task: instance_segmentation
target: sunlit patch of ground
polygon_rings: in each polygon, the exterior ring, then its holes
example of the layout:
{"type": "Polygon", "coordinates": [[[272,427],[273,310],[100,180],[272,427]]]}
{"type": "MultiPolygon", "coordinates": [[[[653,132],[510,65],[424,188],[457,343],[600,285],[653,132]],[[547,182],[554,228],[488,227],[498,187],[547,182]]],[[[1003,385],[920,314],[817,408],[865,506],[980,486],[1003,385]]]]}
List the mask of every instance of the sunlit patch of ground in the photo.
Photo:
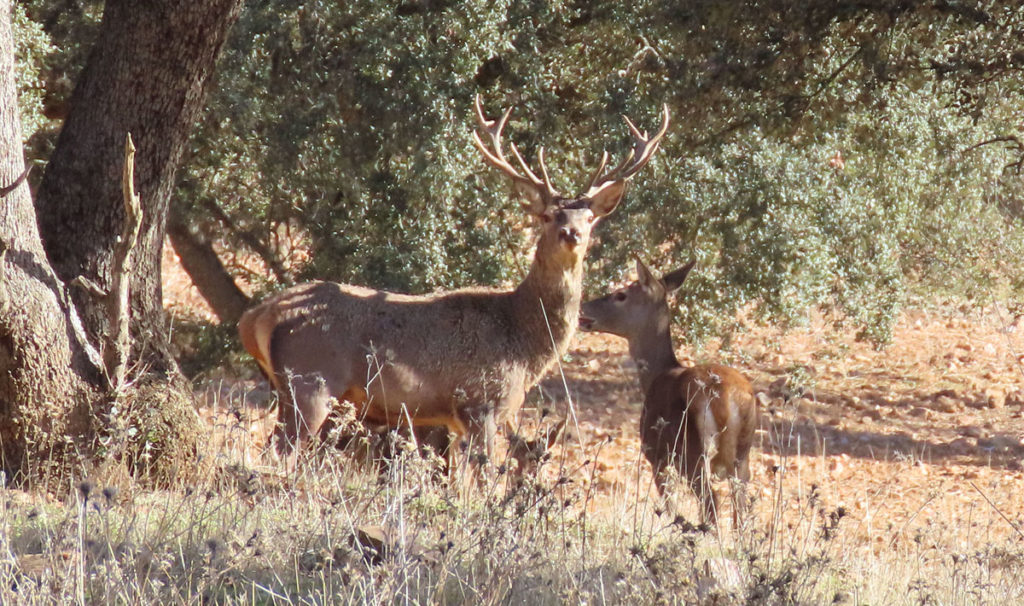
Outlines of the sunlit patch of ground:
{"type": "MultiPolygon", "coordinates": [[[[733,335],[727,348],[713,341],[697,351],[682,345],[676,350],[683,363],[723,362],[743,370],[769,398],[752,462],[755,525],[776,530],[825,525],[840,511],[849,553],[878,557],[894,553],[916,554],[939,562],[953,554],[976,553],[994,545],[1024,539],[1024,372],[1024,319],[999,308],[910,310],[899,319],[891,345],[879,351],[854,339],[852,331],[835,331],[816,315],[805,328],[786,331],[755,325],[733,335]]],[[[519,419],[524,435],[569,416],[567,430],[540,475],[548,487],[564,477],[564,500],[628,534],[658,522],[660,507],[646,461],[641,456],[637,427],[642,399],[624,341],[607,335],[579,334],[565,359],[530,395],[519,419]]],[[[212,429],[210,443],[223,459],[256,466],[267,462],[258,456],[274,421],[268,407],[273,398],[253,366],[243,377],[229,376],[199,385],[204,394],[203,417],[212,429]]],[[[195,290],[172,275],[164,291],[171,308],[199,309],[195,290]]],[[[696,499],[682,491],[685,516],[697,521],[696,499]]]]}

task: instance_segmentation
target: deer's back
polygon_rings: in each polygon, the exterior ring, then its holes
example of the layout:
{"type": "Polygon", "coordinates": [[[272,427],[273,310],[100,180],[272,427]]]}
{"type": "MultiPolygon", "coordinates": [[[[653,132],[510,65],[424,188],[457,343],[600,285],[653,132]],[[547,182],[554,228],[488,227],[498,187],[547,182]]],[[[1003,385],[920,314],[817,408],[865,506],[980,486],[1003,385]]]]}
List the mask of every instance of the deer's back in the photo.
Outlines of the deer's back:
{"type": "Polygon", "coordinates": [[[447,416],[453,408],[452,398],[501,398],[514,389],[522,390],[526,376],[523,339],[515,318],[509,292],[480,289],[471,289],[421,296],[398,294],[345,284],[314,282],[282,291],[259,306],[273,328],[267,349],[275,372],[323,376],[337,396],[353,385],[367,385],[373,406],[397,413],[403,403],[417,407],[421,416],[447,416]]]}

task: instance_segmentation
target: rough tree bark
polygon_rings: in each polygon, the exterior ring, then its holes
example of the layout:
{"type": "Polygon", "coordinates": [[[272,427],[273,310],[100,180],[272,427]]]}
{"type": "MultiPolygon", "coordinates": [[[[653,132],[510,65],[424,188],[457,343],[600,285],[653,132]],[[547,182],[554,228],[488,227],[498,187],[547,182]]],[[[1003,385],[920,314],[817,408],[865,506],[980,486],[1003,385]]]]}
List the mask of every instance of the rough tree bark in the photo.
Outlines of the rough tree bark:
{"type": "MultiPolygon", "coordinates": [[[[243,0],[151,0],[146,2],[107,0],[99,37],[72,95],[70,111],[37,193],[37,215],[46,251],[59,277],[66,282],[82,276],[104,289],[109,288],[113,245],[124,219],[119,176],[121,147],[127,132],[131,132],[137,146],[136,176],[144,217],[130,282],[132,294],[132,333],[135,338],[135,360],[154,372],[177,370],[169,347],[160,279],[160,260],[175,172],[192,126],[201,108],[202,94],[231,25],[236,21],[243,0]]],[[[102,302],[80,288],[71,290],[93,342],[99,342],[108,329],[102,302]]]]}
{"type": "MultiPolygon", "coordinates": [[[[229,28],[237,17],[243,0],[147,1],[110,0],[106,3],[100,36],[72,97],[71,110],[43,178],[34,213],[27,186],[14,187],[0,202],[0,240],[7,252],[0,255],[0,446],[4,471],[29,480],[38,477],[37,465],[76,475],[113,463],[162,482],[191,470],[200,438],[198,418],[190,394],[169,351],[160,286],[160,261],[168,201],[181,152],[201,104],[202,93],[229,28]],[[136,374],[130,392],[109,393],[101,371],[102,359],[89,344],[103,344],[111,330],[105,299],[84,288],[66,287],[79,277],[109,293],[113,281],[116,241],[126,219],[122,194],[123,142],[130,131],[137,141],[137,188],[143,207],[144,220],[130,275],[135,367],[153,372],[136,374]],[[67,463],[82,462],[74,470],[67,463]]],[[[0,190],[16,180],[23,166],[12,65],[13,51],[9,26],[10,0],[0,0],[0,109],[0,190]]]]}
{"type": "MultiPolygon", "coordinates": [[[[10,479],[45,476],[51,470],[59,472],[73,454],[80,450],[91,429],[90,408],[97,399],[102,382],[97,359],[90,359],[84,336],[74,330],[75,310],[66,300],[64,286],[49,266],[38,232],[28,185],[23,183],[0,197],[0,466],[10,479]]],[[[10,0],[0,0],[0,189],[13,184],[25,169],[13,66],[14,53],[10,22],[10,0]]]]}

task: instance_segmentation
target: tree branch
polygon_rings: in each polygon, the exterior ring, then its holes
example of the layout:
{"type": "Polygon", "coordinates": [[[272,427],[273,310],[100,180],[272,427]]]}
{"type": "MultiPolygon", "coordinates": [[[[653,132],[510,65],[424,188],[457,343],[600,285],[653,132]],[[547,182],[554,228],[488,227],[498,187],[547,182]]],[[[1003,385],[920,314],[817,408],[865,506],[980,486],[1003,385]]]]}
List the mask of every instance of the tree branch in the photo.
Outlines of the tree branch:
{"type": "Polygon", "coordinates": [[[32,166],[30,163],[24,170],[12,183],[6,186],[0,187],[0,198],[5,197],[12,192],[26,180],[32,170],[32,166]]]}
{"type": "Polygon", "coordinates": [[[130,133],[126,136],[122,185],[125,208],[125,220],[121,234],[114,246],[111,286],[106,303],[110,329],[103,353],[104,363],[111,389],[116,391],[123,385],[130,347],[129,318],[130,283],[129,279],[131,255],[137,241],[141,224],[142,214],[139,197],[134,190],[134,158],[136,150],[130,133]]]}
{"type": "Polygon", "coordinates": [[[262,259],[265,264],[269,267],[281,284],[290,285],[294,283],[294,278],[285,266],[279,256],[260,238],[252,231],[241,227],[213,200],[204,199],[200,201],[206,209],[221,223],[262,259]]]}

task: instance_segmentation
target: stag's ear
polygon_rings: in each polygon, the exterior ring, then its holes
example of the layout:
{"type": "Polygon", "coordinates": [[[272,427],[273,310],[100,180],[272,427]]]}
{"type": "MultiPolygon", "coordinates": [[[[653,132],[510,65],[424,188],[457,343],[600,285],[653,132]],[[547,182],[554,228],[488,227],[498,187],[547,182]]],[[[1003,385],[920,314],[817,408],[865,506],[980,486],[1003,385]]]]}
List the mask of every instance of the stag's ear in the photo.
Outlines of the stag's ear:
{"type": "Polygon", "coordinates": [[[635,256],[637,272],[638,276],[637,281],[643,288],[649,288],[658,283],[658,281],[642,261],[639,256],[635,256]]]}
{"type": "Polygon", "coordinates": [[[607,183],[595,192],[590,195],[590,209],[598,219],[613,212],[621,200],[626,188],[626,181],[621,180],[607,183]]]}
{"type": "Polygon", "coordinates": [[[661,279],[667,292],[672,292],[678,289],[684,282],[687,276],[696,264],[696,260],[692,260],[681,268],[675,270],[666,275],[661,279]]]}
{"type": "Polygon", "coordinates": [[[548,207],[548,203],[542,198],[538,191],[534,188],[516,184],[512,190],[518,195],[520,204],[524,211],[534,216],[539,217],[543,216],[548,207]]]}

